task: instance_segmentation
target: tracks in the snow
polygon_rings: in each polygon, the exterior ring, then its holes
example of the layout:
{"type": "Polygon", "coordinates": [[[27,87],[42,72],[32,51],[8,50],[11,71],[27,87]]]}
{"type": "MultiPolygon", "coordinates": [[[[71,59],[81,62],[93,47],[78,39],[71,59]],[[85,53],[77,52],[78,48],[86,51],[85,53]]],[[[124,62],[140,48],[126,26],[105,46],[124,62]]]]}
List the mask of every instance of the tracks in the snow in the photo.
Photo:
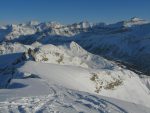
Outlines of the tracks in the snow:
{"type": "Polygon", "coordinates": [[[0,103],[0,113],[46,113],[57,112],[59,113],[61,110],[61,113],[81,113],[83,112],[88,113],[92,112],[93,113],[107,113],[111,112],[120,113],[127,113],[125,110],[114,104],[106,100],[100,98],[96,96],[85,93],[67,89],[60,87],[53,85],[46,84],[50,86],[49,87],[50,94],[46,96],[30,97],[19,98],[14,99],[10,99],[9,101],[0,103]]]}

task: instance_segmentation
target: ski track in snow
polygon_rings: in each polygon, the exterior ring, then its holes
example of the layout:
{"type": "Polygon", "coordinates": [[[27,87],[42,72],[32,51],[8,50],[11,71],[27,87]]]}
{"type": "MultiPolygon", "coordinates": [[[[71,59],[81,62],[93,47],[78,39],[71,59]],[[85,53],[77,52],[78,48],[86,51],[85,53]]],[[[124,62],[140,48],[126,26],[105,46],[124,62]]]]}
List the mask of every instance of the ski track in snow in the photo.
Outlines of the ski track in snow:
{"type": "Polygon", "coordinates": [[[74,91],[69,90],[62,88],[61,88],[54,86],[49,86],[49,95],[45,96],[37,97],[28,97],[18,98],[12,99],[7,102],[1,102],[0,105],[0,113],[41,113],[64,113],[85,113],[83,112],[89,113],[87,112],[96,113],[107,113],[111,112],[120,113],[126,113],[128,112],[118,106],[106,100],[102,99],[99,99],[98,97],[88,94],[90,95],[83,95],[74,91]]]}
{"type": "MultiPolygon", "coordinates": [[[[149,109],[140,105],[138,105],[131,103],[126,102],[114,99],[108,98],[101,96],[95,95],[90,93],[82,92],[74,90],[69,89],[64,87],[49,83],[47,80],[42,80],[44,84],[48,87],[48,94],[40,96],[18,97],[10,98],[8,100],[2,101],[0,103],[0,113],[149,113],[150,111],[149,109]]],[[[27,92],[30,93],[30,92],[31,91],[27,92]]],[[[38,70],[33,70],[36,71],[38,70]]],[[[32,78],[31,81],[33,80],[32,78]]]]}

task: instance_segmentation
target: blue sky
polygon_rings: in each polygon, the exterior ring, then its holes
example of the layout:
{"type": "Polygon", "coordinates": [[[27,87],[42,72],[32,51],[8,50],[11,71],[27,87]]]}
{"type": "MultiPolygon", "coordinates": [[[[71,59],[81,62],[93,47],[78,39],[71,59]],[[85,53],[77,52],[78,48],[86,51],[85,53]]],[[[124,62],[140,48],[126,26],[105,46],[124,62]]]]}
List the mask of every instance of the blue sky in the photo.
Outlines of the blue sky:
{"type": "Polygon", "coordinates": [[[13,23],[18,23],[25,22],[30,20],[47,21],[58,21],[65,24],[70,23],[83,21],[81,20],[87,20],[93,22],[103,22],[112,23],[121,20],[128,19],[135,16],[148,20],[150,20],[150,0],[0,0],[0,24],[13,23]]]}

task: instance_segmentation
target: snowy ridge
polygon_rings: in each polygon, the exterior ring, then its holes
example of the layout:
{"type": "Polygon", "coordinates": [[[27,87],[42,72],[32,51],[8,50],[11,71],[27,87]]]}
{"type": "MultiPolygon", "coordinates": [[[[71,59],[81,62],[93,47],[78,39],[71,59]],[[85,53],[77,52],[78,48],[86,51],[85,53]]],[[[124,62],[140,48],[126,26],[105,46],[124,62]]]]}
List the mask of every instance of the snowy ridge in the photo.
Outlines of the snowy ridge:
{"type": "Polygon", "coordinates": [[[37,34],[41,32],[48,32],[45,34],[52,35],[69,36],[72,36],[78,34],[82,32],[84,32],[88,31],[88,29],[92,27],[92,24],[88,23],[90,22],[84,21],[79,23],[75,23],[71,25],[63,25],[57,22],[52,22],[40,23],[35,21],[31,21],[31,22],[16,25],[14,24],[5,26],[1,26],[0,29],[1,33],[0,34],[0,41],[11,41],[17,39],[21,37],[23,38],[24,36],[36,34],[37,32],[37,34]]]}
{"type": "Polygon", "coordinates": [[[35,61],[39,62],[52,63],[64,65],[71,65],[80,66],[86,68],[111,68],[116,64],[111,63],[105,59],[101,57],[91,54],[83,49],[83,48],[76,43],[75,42],[71,42],[69,46],[70,47],[64,46],[56,46],[48,44],[49,45],[40,46],[38,49],[37,47],[34,54],[35,60],[35,61]]]}
{"type": "Polygon", "coordinates": [[[2,55],[14,53],[18,53],[27,51],[29,48],[33,48],[31,46],[25,45],[18,43],[12,43],[14,44],[10,43],[4,43],[0,45],[0,54],[2,55]]]}

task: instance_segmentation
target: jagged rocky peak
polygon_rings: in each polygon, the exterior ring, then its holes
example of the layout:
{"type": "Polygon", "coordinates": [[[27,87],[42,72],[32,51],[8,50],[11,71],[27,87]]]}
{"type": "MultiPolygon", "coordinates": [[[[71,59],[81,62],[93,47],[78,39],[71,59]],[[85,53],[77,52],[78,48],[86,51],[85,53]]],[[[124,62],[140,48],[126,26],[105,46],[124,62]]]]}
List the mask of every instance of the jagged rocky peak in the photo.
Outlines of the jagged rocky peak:
{"type": "Polygon", "coordinates": [[[41,30],[41,31],[46,29],[50,29],[48,28],[53,29],[59,29],[63,27],[64,25],[61,24],[57,22],[42,22],[44,23],[40,23],[37,27],[37,29],[41,30]]]}
{"type": "Polygon", "coordinates": [[[61,24],[57,22],[49,22],[49,25],[53,28],[60,28],[64,26],[64,25],[61,24]]]}
{"type": "Polygon", "coordinates": [[[9,25],[7,25],[9,26],[7,27],[13,31],[18,29],[19,27],[19,25],[13,24],[9,25]]]}
{"type": "Polygon", "coordinates": [[[76,43],[77,42],[72,41],[70,44],[70,48],[73,53],[75,53],[82,54],[87,53],[81,46],[76,43]]]}
{"type": "Polygon", "coordinates": [[[82,28],[87,28],[91,27],[91,24],[87,21],[83,21],[78,24],[81,25],[82,28]]]}
{"type": "Polygon", "coordinates": [[[86,29],[92,27],[92,24],[87,21],[81,21],[83,22],[76,23],[69,25],[68,26],[68,27],[75,28],[79,28],[86,29]]]}

